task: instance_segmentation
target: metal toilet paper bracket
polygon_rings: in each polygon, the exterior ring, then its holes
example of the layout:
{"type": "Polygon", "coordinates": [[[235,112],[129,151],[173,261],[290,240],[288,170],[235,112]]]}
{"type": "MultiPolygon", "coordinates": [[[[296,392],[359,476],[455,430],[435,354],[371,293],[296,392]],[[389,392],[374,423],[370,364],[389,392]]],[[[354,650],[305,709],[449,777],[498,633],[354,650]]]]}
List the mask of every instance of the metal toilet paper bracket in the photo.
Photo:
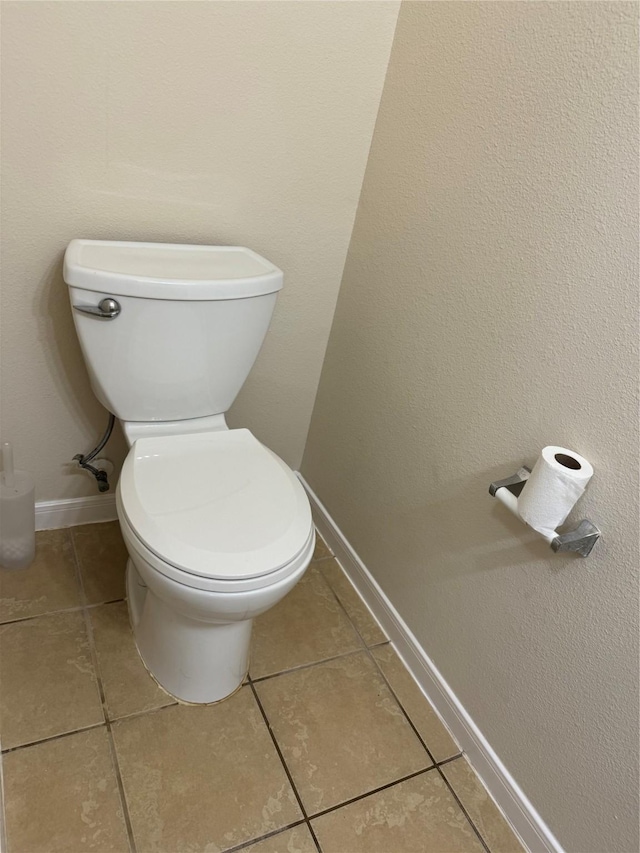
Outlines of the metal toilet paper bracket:
{"type": "MultiPolygon", "coordinates": [[[[554,552],[572,551],[584,557],[589,555],[601,534],[600,529],[587,519],[583,519],[574,530],[559,534],[548,540],[551,547],[554,552]]],[[[510,509],[517,516],[517,500],[532,470],[523,465],[514,475],[491,483],[489,487],[490,496],[496,497],[510,509]]]]}

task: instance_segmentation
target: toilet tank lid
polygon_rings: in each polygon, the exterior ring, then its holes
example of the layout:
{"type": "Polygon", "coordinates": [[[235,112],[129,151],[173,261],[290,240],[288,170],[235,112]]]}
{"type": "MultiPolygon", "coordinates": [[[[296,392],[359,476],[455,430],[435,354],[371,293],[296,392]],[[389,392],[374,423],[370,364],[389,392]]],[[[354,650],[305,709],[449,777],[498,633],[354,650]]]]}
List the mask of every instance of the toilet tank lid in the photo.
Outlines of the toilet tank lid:
{"type": "Polygon", "coordinates": [[[181,300],[216,300],[245,298],[277,292],[283,287],[283,272],[269,261],[246,247],[187,244],[132,242],[74,239],[69,243],[64,256],[63,274],[66,284],[84,289],[117,295],[156,299],[181,300]]]}

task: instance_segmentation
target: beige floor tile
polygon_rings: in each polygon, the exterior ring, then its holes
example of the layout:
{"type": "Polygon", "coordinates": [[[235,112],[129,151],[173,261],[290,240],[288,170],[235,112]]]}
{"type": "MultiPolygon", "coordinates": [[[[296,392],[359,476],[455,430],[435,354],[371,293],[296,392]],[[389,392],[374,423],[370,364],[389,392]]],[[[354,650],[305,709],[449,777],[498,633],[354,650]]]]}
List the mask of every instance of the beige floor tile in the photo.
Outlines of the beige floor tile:
{"type": "Polygon", "coordinates": [[[117,602],[100,606],[89,610],[92,625],[100,675],[102,681],[108,713],[111,719],[172,704],[176,701],[159,687],[146,669],[138,653],[130,626],[126,602],[117,602]]]}
{"type": "Polygon", "coordinates": [[[346,576],[339,564],[334,560],[326,560],[320,564],[320,569],[323,575],[339,599],[364,641],[369,646],[384,642],[388,639],[346,576]]]}
{"type": "Polygon", "coordinates": [[[102,722],[104,718],[82,613],[76,611],[39,617],[0,626],[0,738],[4,749],[102,722]]]}
{"type": "Polygon", "coordinates": [[[301,815],[294,795],[251,691],[247,685],[230,698],[213,706],[176,706],[115,722],[113,731],[127,802],[138,851],[185,851],[224,850],[295,822],[301,815]]]}
{"type": "Polygon", "coordinates": [[[110,851],[121,853],[130,850],[117,783],[109,748],[106,729],[102,727],[11,752],[3,758],[8,853],[70,853],[74,851],[110,851]]]}
{"type": "Polygon", "coordinates": [[[318,560],[327,558],[333,556],[331,551],[316,529],[316,542],[313,557],[312,555],[312,560],[318,560]]]}
{"type": "Polygon", "coordinates": [[[69,530],[65,529],[36,532],[36,554],[34,562],[26,570],[12,571],[4,570],[0,572],[0,622],[34,616],[53,611],[80,606],[81,600],[69,530]]]}
{"type": "Polygon", "coordinates": [[[440,776],[434,770],[384,790],[313,820],[312,824],[324,853],[417,853],[483,853],[483,848],[469,823],[440,776]]]}
{"type": "Polygon", "coordinates": [[[317,853],[317,849],[310,833],[306,825],[302,824],[279,834],[251,845],[243,850],[243,853],[317,853]]]}
{"type": "Polygon", "coordinates": [[[373,663],[365,651],[260,682],[255,686],[306,809],[311,814],[367,792],[430,765],[429,758],[373,663]]]}
{"type": "Polygon", "coordinates": [[[253,679],[322,660],[363,647],[360,639],[317,568],[311,565],[302,579],[280,603],[255,620],[253,632],[250,672],[253,679]]]}
{"type": "Polygon", "coordinates": [[[86,596],[89,604],[93,604],[125,598],[125,573],[128,556],[117,521],[104,523],[83,525],[72,528],[72,532],[86,596]]]}
{"type": "Polygon", "coordinates": [[[492,853],[523,853],[524,849],[471,767],[463,757],[443,766],[442,771],[449,782],[492,853]]]}
{"type": "Polygon", "coordinates": [[[441,761],[460,753],[459,748],[395,652],[390,644],[372,649],[372,653],[386,678],[436,761],[441,761]]]}

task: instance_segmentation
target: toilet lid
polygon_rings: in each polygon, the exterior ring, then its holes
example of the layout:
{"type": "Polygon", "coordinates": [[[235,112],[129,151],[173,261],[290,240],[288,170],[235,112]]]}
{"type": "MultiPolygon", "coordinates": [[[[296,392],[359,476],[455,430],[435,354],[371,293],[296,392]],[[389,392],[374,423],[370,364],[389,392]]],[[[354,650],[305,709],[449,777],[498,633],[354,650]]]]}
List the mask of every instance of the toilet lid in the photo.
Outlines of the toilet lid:
{"type": "Polygon", "coordinates": [[[252,578],[277,570],[295,558],[307,542],[312,523],[309,502],[302,486],[292,470],[245,429],[185,435],[145,438],[136,441],[124,462],[120,482],[122,508],[140,540],[163,560],[187,572],[206,577],[226,579],[252,578]]]}

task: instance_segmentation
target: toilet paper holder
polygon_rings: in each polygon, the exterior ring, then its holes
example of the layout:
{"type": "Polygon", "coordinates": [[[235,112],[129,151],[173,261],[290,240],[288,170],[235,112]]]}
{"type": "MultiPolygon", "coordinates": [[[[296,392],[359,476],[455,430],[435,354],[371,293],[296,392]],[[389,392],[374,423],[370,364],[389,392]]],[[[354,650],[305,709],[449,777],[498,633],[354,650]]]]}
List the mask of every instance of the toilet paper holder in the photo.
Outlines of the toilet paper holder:
{"type": "MultiPolygon", "coordinates": [[[[601,534],[600,529],[587,519],[582,519],[575,529],[561,534],[556,533],[550,538],[544,537],[549,543],[554,552],[563,552],[570,551],[585,557],[589,555],[601,534]]],[[[515,514],[519,517],[517,509],[517,499],[525,485],[531,473],[531,468],[523,466],[514,474],[509,477],[490,483],[489,492],[492,496],[497,498],[515,514]]]]}

